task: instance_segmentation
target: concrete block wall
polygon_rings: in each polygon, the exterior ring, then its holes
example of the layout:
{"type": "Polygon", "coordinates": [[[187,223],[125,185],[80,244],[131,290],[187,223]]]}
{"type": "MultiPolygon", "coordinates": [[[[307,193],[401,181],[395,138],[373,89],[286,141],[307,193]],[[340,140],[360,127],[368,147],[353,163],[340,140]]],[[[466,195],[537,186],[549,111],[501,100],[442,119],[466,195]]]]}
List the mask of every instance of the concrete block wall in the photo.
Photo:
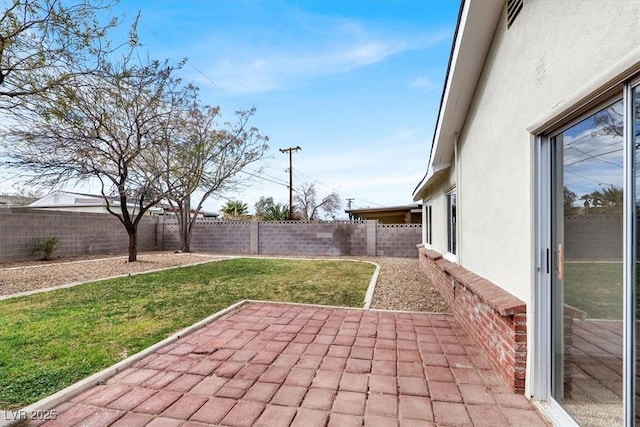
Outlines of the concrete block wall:
{"type": "Polygon", "coordinates": [[[366,245],[366,223],[360,222],[333,222],[329,223],[307,222],[260,222],[258,226],[258,253],[273,255],[320,255],[337,256],[346,255],[361,256],[367,254],[366,245]]]}
{"type": "Polygon", "coordinates": [[[622,215],[576,215],[566,217],[564,223],[564,234],[565,256],[566,260],[622,260],[623,236],[622,215]]]}
{"type": "Polygon", "coordinates": [[[421,241],[421,224],[378,224],[376,228],[376,256],[405,257],[415,257],[417,253],[415,245],[421,241]]]}
{"type": "MultiPolygon", "coordinates": [[[[227,254],[250,254],[250,244],[251,234],[250,230],[251,222],[245,221],[231,221],[227,222],[217,221],[199,221],[194,226],[191,241],[191,250],[201,252],[211,252],[227,254]]],[[[158,239],[163,242],[162,250],[178,250],[180,247],[179,231],[177,223],[173,221],[164,223],[162,229],[162,235],[158,239]]]]}
{"type": "MultiPolygon", "coordinates": [[[[193,233],[191,245],[192,250],[225,253],[277,255],[370,256],[415,257],[417,253],[416,244],[421,238],[421,224],[400,224],[396,225],[380,224],[376,221],[314,222],[289,221],[275,222],[268,221],[262,222],[211,221],[197,223],[193,233]]],[[[157,240],[164,242],[163,250],[179,249],[178,228],[176,222],[166,222],[162,228],[162,234],[157,240]]]]}
{"type": "Polygon", "coordinates": [[[489,358],[492,365],[500,374],[505,382],[514,392],[524,393],[525,384],[527,348],[526,305],[523,301],[494,284],[458,265],[445,260],[440,253],[419,246],[419,266],[429,280],[439,291],[465,330],[473,337],[489,358]]]}
{"type": "MultiPolygon", "coordinates": [[[[43,237],[57,237],[60,241],[53,256],[72,256],[90,254],[126,253],[128,249],[128,236],[124,228],[117,218],[109,214],[76,212],[66,212],[17,208],[0,209],[0,241],[4,242],[0,247],[0,261],[14,261],[40,258],[41,254],[31,254],[31,243],[34,238],[43,237]]],[[[138,233],[138,250],[143,251],[156,249],[158,243],[156,239],[158,218],[149,216],[143,219],[139,226],[138,233]]]]}

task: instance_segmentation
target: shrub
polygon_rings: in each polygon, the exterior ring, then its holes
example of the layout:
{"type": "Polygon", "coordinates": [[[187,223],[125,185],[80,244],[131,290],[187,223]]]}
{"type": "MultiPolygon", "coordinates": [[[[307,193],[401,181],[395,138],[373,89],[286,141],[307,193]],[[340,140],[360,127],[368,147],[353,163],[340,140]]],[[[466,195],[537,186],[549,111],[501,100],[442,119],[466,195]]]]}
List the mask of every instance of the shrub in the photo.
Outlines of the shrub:
{"type": "Polygon", "coordinates": [[[31,243],[31,249],[33,254],[41,252],[44,254],[42,259],[47,261],[50,260],[53,253],[57,247],[59,240],[57,237],[44,237],[42,238],[34,238],[31,243]]]}

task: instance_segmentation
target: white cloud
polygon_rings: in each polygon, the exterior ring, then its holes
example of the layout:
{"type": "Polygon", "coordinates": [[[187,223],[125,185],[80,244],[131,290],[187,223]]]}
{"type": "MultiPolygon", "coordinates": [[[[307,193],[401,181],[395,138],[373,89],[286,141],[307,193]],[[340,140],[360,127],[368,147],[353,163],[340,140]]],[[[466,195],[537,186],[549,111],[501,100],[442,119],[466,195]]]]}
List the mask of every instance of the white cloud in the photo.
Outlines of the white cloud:
{"type": "Polygon", "coordinates": [[[441,89],[441,84],[435,83],[426,77],[418,77],[410,83],[409,87],[414,88],[422,89],[428,91],[441,89]]]}

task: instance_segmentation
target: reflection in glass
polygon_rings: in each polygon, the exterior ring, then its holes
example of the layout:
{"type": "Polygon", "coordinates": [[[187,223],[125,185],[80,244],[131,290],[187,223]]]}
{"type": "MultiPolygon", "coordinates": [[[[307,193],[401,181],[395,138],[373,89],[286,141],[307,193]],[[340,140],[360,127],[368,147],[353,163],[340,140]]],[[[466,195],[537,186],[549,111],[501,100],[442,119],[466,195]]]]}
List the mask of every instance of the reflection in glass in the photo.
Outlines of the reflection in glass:
{"type": "Polygon", "coordinates": [[[596,426],[622,425],[623,283],[622,256],[623,238],[623,103],[619,101],[585,119],[554,138],[558,155],[557,165],[562,167],[555,184],[557,195],[555,238],[558,256],[553,286],[553,351],[554,361],[553,396],[581,425],[596,426]]]}

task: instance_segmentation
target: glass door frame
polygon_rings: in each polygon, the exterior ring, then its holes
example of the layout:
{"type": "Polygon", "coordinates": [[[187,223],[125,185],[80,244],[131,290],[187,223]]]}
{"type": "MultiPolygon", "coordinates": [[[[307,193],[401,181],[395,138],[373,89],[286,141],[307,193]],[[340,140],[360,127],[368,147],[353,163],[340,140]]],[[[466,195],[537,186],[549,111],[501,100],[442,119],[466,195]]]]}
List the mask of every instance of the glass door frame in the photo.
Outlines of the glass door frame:
{"type": "Polygon", "coordinates": [[[560,425],[577,426],[576,422],[552,396],[552,372],[553,368],[552,345],[552,284],[554,248],[553,244],[554,208],[553,174],[558,172],[554,162],[554,145],[551,139],[614,100],[623,99],[624,122],[623,129],[623,147],[624,201],[623,224],[623,405],[624,426],[634,425],[635,421],[636,331],[636,247],[635,154],[634,139],[635,117],[633,97],[633,89],[640,91],[640,78],[636,78],[590,102],[588,108],[583,109],[579,115],[563,125],[532,136],[534,164],[534,252],[533,331],[534,349],[533,353],[532,398],[552,420],[560,425]]]}

